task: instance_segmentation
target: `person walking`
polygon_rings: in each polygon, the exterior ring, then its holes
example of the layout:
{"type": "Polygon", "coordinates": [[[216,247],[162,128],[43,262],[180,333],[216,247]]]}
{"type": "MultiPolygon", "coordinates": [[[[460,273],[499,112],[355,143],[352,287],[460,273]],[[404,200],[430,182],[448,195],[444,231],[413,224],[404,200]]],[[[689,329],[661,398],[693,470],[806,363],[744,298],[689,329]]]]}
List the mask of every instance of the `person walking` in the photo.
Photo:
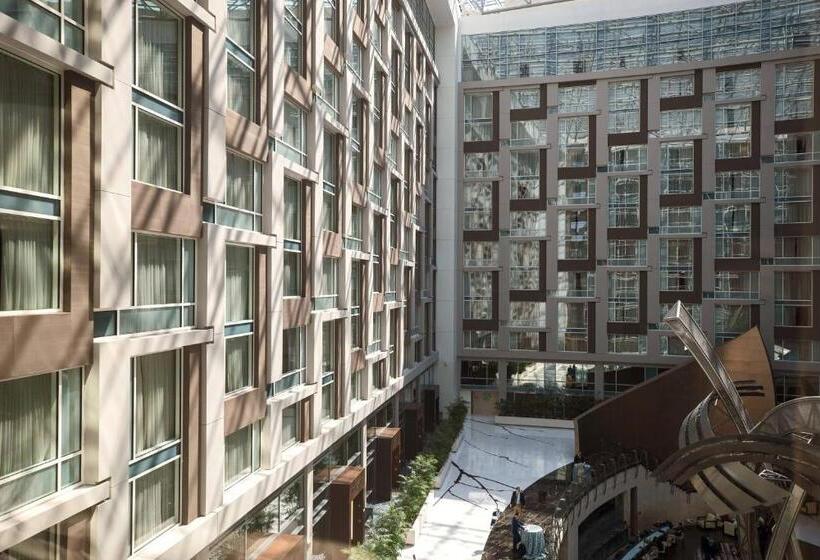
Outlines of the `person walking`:
{"type": "Polygon", "coordinates": [[[519,519],[517,513],[512,516],[511,527],[513,542],[513,554],[517,553],[520,545],[521,539],[520,533],[523,528],[523,525],[519,519]]]}
{"type": "Polygon", "coordinates": [[[520,486],[516,486],[510,499],[510,505],[512,506],[516,513],[521,513],[521,510],[527,505],[527,501],[522,491],[520,486]]]}

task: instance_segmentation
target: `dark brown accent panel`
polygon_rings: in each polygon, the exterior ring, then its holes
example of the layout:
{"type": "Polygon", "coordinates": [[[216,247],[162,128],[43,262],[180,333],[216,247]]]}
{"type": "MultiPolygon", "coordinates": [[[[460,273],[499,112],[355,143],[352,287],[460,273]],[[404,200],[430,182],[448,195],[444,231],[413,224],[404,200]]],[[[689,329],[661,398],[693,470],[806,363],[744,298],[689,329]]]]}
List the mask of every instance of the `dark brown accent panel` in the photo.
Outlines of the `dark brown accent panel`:
{"type": "Polygon", "coordinates": [[[94,170],[95,150],[94,98],[97,92],[97,85],[73,72],[66,72],[63,79],[64,207],[63,233],[62,300],[59,312],[19,314],[0,317],[0,379],[6,379],[90,364],[92,357],[92,332],[91,309],[93,255],[92,251],[94,170]],[[48,351],[43,351],[43,340],[48,342],[48,351]]]}
{"type": "Polygon", "coordinates": [[[539,343],[539,351],[544,352],[548,351],[547,350],[547,333],[543,331],[542,331],[538,333],[539,343]]]}
{"type": "Polygon", "coordinates": [[[265,417],[266,413],[266,387],[250,389],[224,399],[224,435],[227,436],[265,417]]]}
{"type": "Polygon", "coordinates": [[[361,370],[363,370],[366,366],[365,353],[363,349],[359,348],[353,350],[351,354],[351,371],[355,372],[361,370]]]}
{"type": "Polygon", "coordinates": [[[322,255],[328,257],[337,258],[341,257],[343,245],[342,244],[342,237],[340,233],[324,230],[320,232],[321,240],[320,238],[322,255]]]}
{"type": "Polygon", "coordinates": [[[715,271],[754,271],[760,269],[760,203],[751,203],[751,225],[750,258],[715,258],[714,263],[715,271]]]}
{"type": "Polygon", "coordinates": [[[363,47],[367,48],[369,45],[367,27],[364,21],[363,21],[358,13],[354,12],[352,15],[353,25],[353,33],[357,40],[361,43],[363,47]]]}
{"type": "Polygon", "coordinates": [[[205,382],[205,373],[202,367],[202,345],[186,346],[182,352],[183,374],[182,406],[183,434],[182,457],[182,495],[181,520],[182,524],[188,524],[199,516],[199,476],[200,454],[200,404],[201,388],[205,382]]]}
{"type": "Polygon", "coordinates": [[[548,115],[547,94],[547,84],[539,84],[539,107],[535,108],[521,109],[510,109],[510,121],[516,121],[534,120],[541,119],[546,119],[548,115]]]}
{"type": "Polygon", "coordinates": [[[703,176],[702,178],[703,143],[701,139],[697,139],[693,141],[693,192],[688,194],[660,194],[659,199],[660,207],[698,206],[702,206],[702,190],[703,176]]]}
{"type": "Polygon", "coordinates": [[[596,302],[587,302],[587,349],[588,353],[595,353],[596,349],[596,302]]]}
{"type": "Polygon", "coordinates": [[[263,161],[267,159],[268,151],[268,135],[267,128],[255,123],[228,109],[225,116],[226,138],[226,143],[229,148],[241,154],[259,161],[263,161]]]}
{"type": "Polygon", "coordinates": [[[283,329],[291,328],[299,326],[305,326],[308,324],[311,311],[311,303],[310,298],[302,297],[300,298],[287,298],[283,299],[283,329]]]}
{"type": "Polygon", "coordinates": [[[91,549],[91,519],[94,509],[90,508],[83,511],[62,522],[58,534],[58,546],[63,550],[59,557],[65,560],[84,560],[90,557],[91,549]]]}
{"type": "Polygon", "coordinates": [[[748,158],[740,158],[715,160],[715,172],[742,170],[755,170],[760,169],[760,136],[761,132],[760,101],[755,101],[751,103],[751,156],[748,158]]]}
{"type": "Polygon", "coordinates": [[[343,74],[345,65],[344,56],[341,47],[333,40],[329,34],[325,34],[324,37],[323,47],[324,61],[331,66],[333,70],[340,76],[343,74]]]}
{"type": "MultiPolygon", "coordinates": [[[[775,121],[775,134],[808,132],[820,130],[820,96],[815,94],[813,97],[813,107],[814,109],[812,118],[786,120],[782,121],[775,121]]],[[[814,60],[814,92],[820,92],[820,60],[814,60]]]]}
{"type": "Polygon", "coordinates": [[[648,141],[648,81],[644,79],[640,81],[640,129],[638,132],[618,133],[612,133],[608,134],[608,143],[609,147],[623,145],[646,144],[648,141]]]}
{"type": "Polygon", "coordinates": [[[694,84],[694,90],[693,95],[667,98],[660,98],[660,111],[688,109],[702,107],[703,85],[702,69],[698,69],[693,72],[694,84]]]}

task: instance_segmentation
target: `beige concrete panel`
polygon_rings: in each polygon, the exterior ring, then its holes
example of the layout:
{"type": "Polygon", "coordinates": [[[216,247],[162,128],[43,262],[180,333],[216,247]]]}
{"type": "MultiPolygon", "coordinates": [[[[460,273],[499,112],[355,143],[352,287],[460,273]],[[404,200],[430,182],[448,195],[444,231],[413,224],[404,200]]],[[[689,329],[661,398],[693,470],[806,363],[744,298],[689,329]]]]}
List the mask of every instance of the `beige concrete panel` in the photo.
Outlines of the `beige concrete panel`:
{"type": "Polygon", "coordinates": [[[112,309],[132,306],[132,269],[131,265],[132,233],[130,225],[131,209],[131,196],[104,191],[98,191],[99,201],[99,227],[106,234],[97,236],[97,247],[96,251],[97,267],[96,281],[97,285],[95,309],[112,309]]]}
{"type": "Polygon", "coordinates": [[[224,202],[226,185],[226,134],[224,113],[219,112],[210,106],[207,115],[207,123],[208,135],[206,144],[208,152],[207,177],[203,194],[204,199],[217,202],[224,202]]]}

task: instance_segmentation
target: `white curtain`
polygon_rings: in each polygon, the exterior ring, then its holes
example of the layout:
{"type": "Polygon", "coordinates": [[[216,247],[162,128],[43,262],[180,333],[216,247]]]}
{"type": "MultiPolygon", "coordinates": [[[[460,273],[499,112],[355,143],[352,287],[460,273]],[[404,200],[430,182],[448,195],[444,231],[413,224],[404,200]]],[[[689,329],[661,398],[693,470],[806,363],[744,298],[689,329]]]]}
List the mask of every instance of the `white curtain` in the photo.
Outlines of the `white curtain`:
{"type": "Polygon", "coordinates": [[[56,277],[56,257],[54,253],[55,223],[48,221],[31,219],[7,215],[0,215],[0,311],[19,310],[46,309],[56,307],[54,284],[56,277]]]}
{"type": "Polygon", "coordinates": [[[238,45],[253,55],[255,51],[253,41],[254,36],[253,29],[254,0],[232,0],[227,4],[228,16],[228,37],[238,45]]]}
{"type": "Polygon", "coordinates": [[[56,457],[57,402],[55,377],[51,373],[5,382],[0,387],[0,471],[0,476],[4,476],[51,459],[56,457]]]}
{"type": "Polygon", "coordinates": [[[251,361],[250,347],[253,340],[252,335],[225,339],[225,352],[226,360],[225,364],[226,378],[226,393],[237,390],[250,385],[251,361]]]}
{"type": "Polygon", "coordinates": [[[228,86],[228,107],[246,118],[252,118],[251,111],[251,101],[253,93],[253,77],[252,73],[248,68],[237,61],[230,55],[227,62],[228,86]]]}
{"type": "Polygon", "coordinates": [[[61,391],[61,455],[66,455],[81,449],[81,430],[82,386],[82,370],[78,368],[60,373],[62,386],[61,391]]]}
{"type": "Polygon", "coordinates": [[[167,122],[139,110],[138,114],[137,133],[138,159],[136,165],[138,181],[174,190],[181,190],[178,171],[179,167],[179,137],[181,129],[167,122]]]}
{"type": "Polygon", "coordinates": [[[176,490],[176,473],[179,463],[175,461],[148,473],[134,481],[135,489],[135,497],[133,507],[133,520],[134,542],[135,546],[140,546],[177,522],[176,490]]]}
{"type": "Polygon", "coordinates": [[[254,162],[234,155],[230,153],[227,156],[227,175],[226,204],[233,207],[253,211],[254,207],[254,162]]]}
{"type": "Polygon", "coordinates": [[[56,109],[54,77],[16,59],[0,54],[0,102],[0,186],[9,186],[38,192],[56,194],[55,154],[56,142],[56,109]]]}
{"type": "Polygon", "coordinates": [[[252,426],[247,426],[225,437],[225,452],[224,481],[226,487],[230,485],[251,472],[252,466],[251,448],[252,446],[252,426]]]}
{"type": "Polygon", "coordinates": [[[285,237],[289,239],[298,240],[302,240],[301,227],[301,186],[299,182],[285,177],[284,210],[285,237]]]}
{"type": "Polygon", "coordinates": [[[135,305],[165,304],[180,303],[181,299],[180,289],[181,285],[181,258],[179,240],[172,238],[144,235],[138,235],[137,240],[137,260],[135,305]]]}
{"type": "Polygon", "coordinates": [[[179,105],[181,101],[179,97],[180,31],[179,19],[161,5],[151,0],[138,0],[138,81],[139,86],[175,105],[179,105]]]}
{"type": "Polygon", "coordinates": [[[135,357],[135,407],[134,430],[135,454],[177,438],[176,421],[177,385],[177,356],[175,351],[135,357]]]}
{"type": "Polygon", "coordinates": [[[226,323],[247,320],[251,320],[253,316],[251,309],[251,291],[252,281],[251,272],[252,268],[251,264],[252,250],[246,247],[226,246],[226,323]]]}

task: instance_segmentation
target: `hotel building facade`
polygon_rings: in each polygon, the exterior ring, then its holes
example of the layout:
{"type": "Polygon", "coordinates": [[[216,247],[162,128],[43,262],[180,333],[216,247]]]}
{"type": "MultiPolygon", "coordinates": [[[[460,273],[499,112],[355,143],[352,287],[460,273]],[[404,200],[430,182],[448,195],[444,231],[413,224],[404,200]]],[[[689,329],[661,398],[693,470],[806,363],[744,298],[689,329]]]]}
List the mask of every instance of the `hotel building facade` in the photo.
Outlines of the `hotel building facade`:
{"type": "Polygon", "coordinates": [[[455,11],[446,2],[429,8],[423,0],[133,0],[23,0],[0,3],[0,524],[0,558],[213,558],[244,558],[264,552],[266,558],[338,557],[340,550],[361,539],[365,515],[381,474],[398,458],[380,451],[402,449],[405,460],[420,450],[422,437],[438,420],[436,313],[436,32],[442,26],[454,31],[455,11]]]}
{"type": "Polygon", "coordinates": [[[491,410],[500,402],[526,401],[532,394],[554,394],[560,410],[563,396],[601,399],[625,390],[688,358],[688,352],[662,322],[670,305],[681,299],[716,344],[758,326],[773,360],[778,400],[820,393],[820,294],[820,208],[817,204],[820,52],[820,2],[761,0],[731,3],[714,1],[596,2],[581,0],[461,17],[461,71],[457,167],[460,214],[457,299],[462,303],[457,343],[462,393],[473,401],[473,410],[491,410]]]}

